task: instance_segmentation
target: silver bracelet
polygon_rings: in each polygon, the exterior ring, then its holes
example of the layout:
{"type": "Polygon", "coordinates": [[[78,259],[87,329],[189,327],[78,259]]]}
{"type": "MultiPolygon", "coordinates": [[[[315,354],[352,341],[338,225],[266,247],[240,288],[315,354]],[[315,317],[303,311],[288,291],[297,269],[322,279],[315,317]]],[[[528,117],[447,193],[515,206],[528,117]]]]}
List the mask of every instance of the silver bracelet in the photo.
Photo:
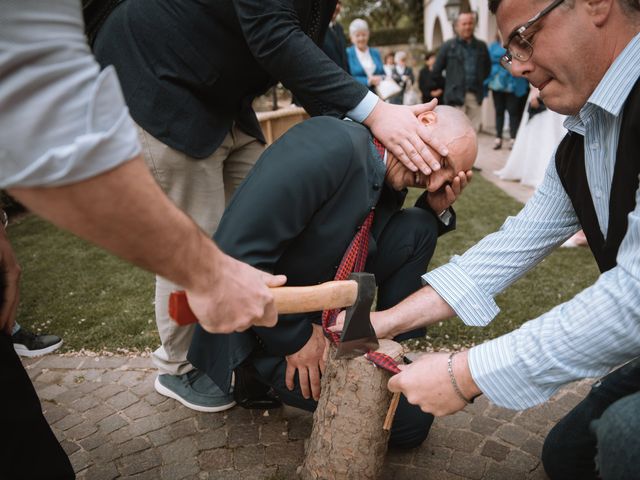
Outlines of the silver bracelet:
{"type": "Polygon", "coordinates": [[[452,352],[448,358],[448,365],[447,367],[452,386],[455,392],[461,400],[462,400],[467,404],[471,404],[473,400],[468,400],[462,393],[458,385],[453,372],[453,364],[452,362],[454,355],[459,352],[452,352]]]}

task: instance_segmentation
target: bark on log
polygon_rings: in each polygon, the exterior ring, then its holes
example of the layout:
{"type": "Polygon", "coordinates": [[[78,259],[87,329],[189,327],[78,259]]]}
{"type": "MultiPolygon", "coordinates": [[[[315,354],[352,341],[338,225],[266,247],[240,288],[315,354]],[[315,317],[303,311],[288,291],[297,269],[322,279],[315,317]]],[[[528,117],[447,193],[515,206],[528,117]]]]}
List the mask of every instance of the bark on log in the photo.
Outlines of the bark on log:
{"type": "MultiPolygon", "coordinates": [[[[349,360],[335,359],[335,348],[333,348],[323,376],[320,399],[314,415],[313,429],[307,445],[305,459],[300,472],[303,480],[373,480],[380,477],[387,448],[389,432],[383,430],[383,425],[392,396],[386,386],[391,373],[376,367],[362,356],[349,360]]],[[[380,350],[398,361],[402,358],[403,348],[399,343],[388,340],[380,340],[380,350]]]]}

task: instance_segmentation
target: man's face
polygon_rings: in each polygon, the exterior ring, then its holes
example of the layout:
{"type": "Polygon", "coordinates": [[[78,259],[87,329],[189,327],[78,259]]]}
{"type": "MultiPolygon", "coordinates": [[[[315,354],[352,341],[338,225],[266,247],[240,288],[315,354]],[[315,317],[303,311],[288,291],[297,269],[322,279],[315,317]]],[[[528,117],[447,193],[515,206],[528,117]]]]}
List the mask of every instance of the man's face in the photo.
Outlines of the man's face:
{"type": "MultiPolygon", "coordinates": [[[[522,76],[540,90],[542,99],[549,108],[559,113],[570,115],[576,114],[586,102],[610,64],[610,60],[603,56],[601,43],[598,39],[597,31],[585,8],[585,0],[576,0],[573,9],[563,3],[526,30],[523,35],[533,47],[532,57],[523,62],[514,59],[512,63],[512,73],[516,76],[522,76]]],[[[497,24],[503,39],[507,39],[513,31],[532,18],[552,1],[503,0],[496,13],[497,24]]]]}
{"type": "Polygon", "coordinates": [[[474,14],[470,13],[463,13],[458,16],[456,24],[456,31],[458,35],[461,39],[466,41],[470,40],[473,36],[475,25],[475,19],[474,14]]]}

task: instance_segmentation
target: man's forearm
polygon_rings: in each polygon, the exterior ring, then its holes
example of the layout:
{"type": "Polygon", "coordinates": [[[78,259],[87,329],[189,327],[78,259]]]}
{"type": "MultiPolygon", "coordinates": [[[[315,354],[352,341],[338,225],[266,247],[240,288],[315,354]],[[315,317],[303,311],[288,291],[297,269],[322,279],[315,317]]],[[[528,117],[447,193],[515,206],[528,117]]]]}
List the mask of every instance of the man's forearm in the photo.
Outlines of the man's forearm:
{"type": "Polygon", "coordinates": [[[385,322],[389,322],[389,327],[391,331],[390,338],[399,334],[405,332],[421,327],[430,325],[439,321],[452,317],[455,313],[454,311],[432,287],[427,285],[384,313],[386,317],[385,322]]]}
{"type": "Polygon", "coordinates": [[[87,180],[65,186],[52,188],[14,188],[9,192],[34,212],[55,224],[74,233],[82,238],[98,245],[128,261],[165,277],[189,289],[204,290],[207,285],[195,285],[199,280],[212,279],[215,266],[210,262],[201,262],[199,259],[223,256],[219,250],[189,218],[170,202],[153,179],[140,156],[105,173],[87,180]],[[208,270],[201,275],[193,275],[194,271],[208,270]],[[152,243],[149,239],[158,240],[152,243]]]}

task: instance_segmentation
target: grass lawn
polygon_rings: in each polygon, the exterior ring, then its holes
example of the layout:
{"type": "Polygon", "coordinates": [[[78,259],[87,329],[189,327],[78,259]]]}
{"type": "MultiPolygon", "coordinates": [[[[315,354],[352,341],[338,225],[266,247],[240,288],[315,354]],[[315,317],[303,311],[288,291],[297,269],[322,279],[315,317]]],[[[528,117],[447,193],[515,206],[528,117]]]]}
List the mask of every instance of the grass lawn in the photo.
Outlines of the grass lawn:
{"type": "MultiPolygon", "coordinates": [[[[154,276],[129,265],[31,215],[27,215],[12,223],[8,231],[23,269],[23,278],[18,322],[34,331],[55,333],[64,337],[63,351],[77,351],[84,349],[95,351],[125,352],[155,349],[159,342],[154,319],[153,302],[154,276]]],[[[448,321],[429,329],[427,338],[412,347],[454,348],[476,344],[514,329],[528,319],[534,318],[559,303],[567,300],[595,281],[599,272],[588,249],[559,249],[496,299],[502,310],[498,317],[486,328],[467,327],[459,320],[448,321]]],[[[442,237],[429,270],[444,263],[453,255],[461,253],[487,234],[497,229],[507,216],[517,213],[522,205],[478,175],[456,205],[458,229],[442,237]]],[[[407,201],[412,203],[418,192],[413,190],[407,201]]]]}

